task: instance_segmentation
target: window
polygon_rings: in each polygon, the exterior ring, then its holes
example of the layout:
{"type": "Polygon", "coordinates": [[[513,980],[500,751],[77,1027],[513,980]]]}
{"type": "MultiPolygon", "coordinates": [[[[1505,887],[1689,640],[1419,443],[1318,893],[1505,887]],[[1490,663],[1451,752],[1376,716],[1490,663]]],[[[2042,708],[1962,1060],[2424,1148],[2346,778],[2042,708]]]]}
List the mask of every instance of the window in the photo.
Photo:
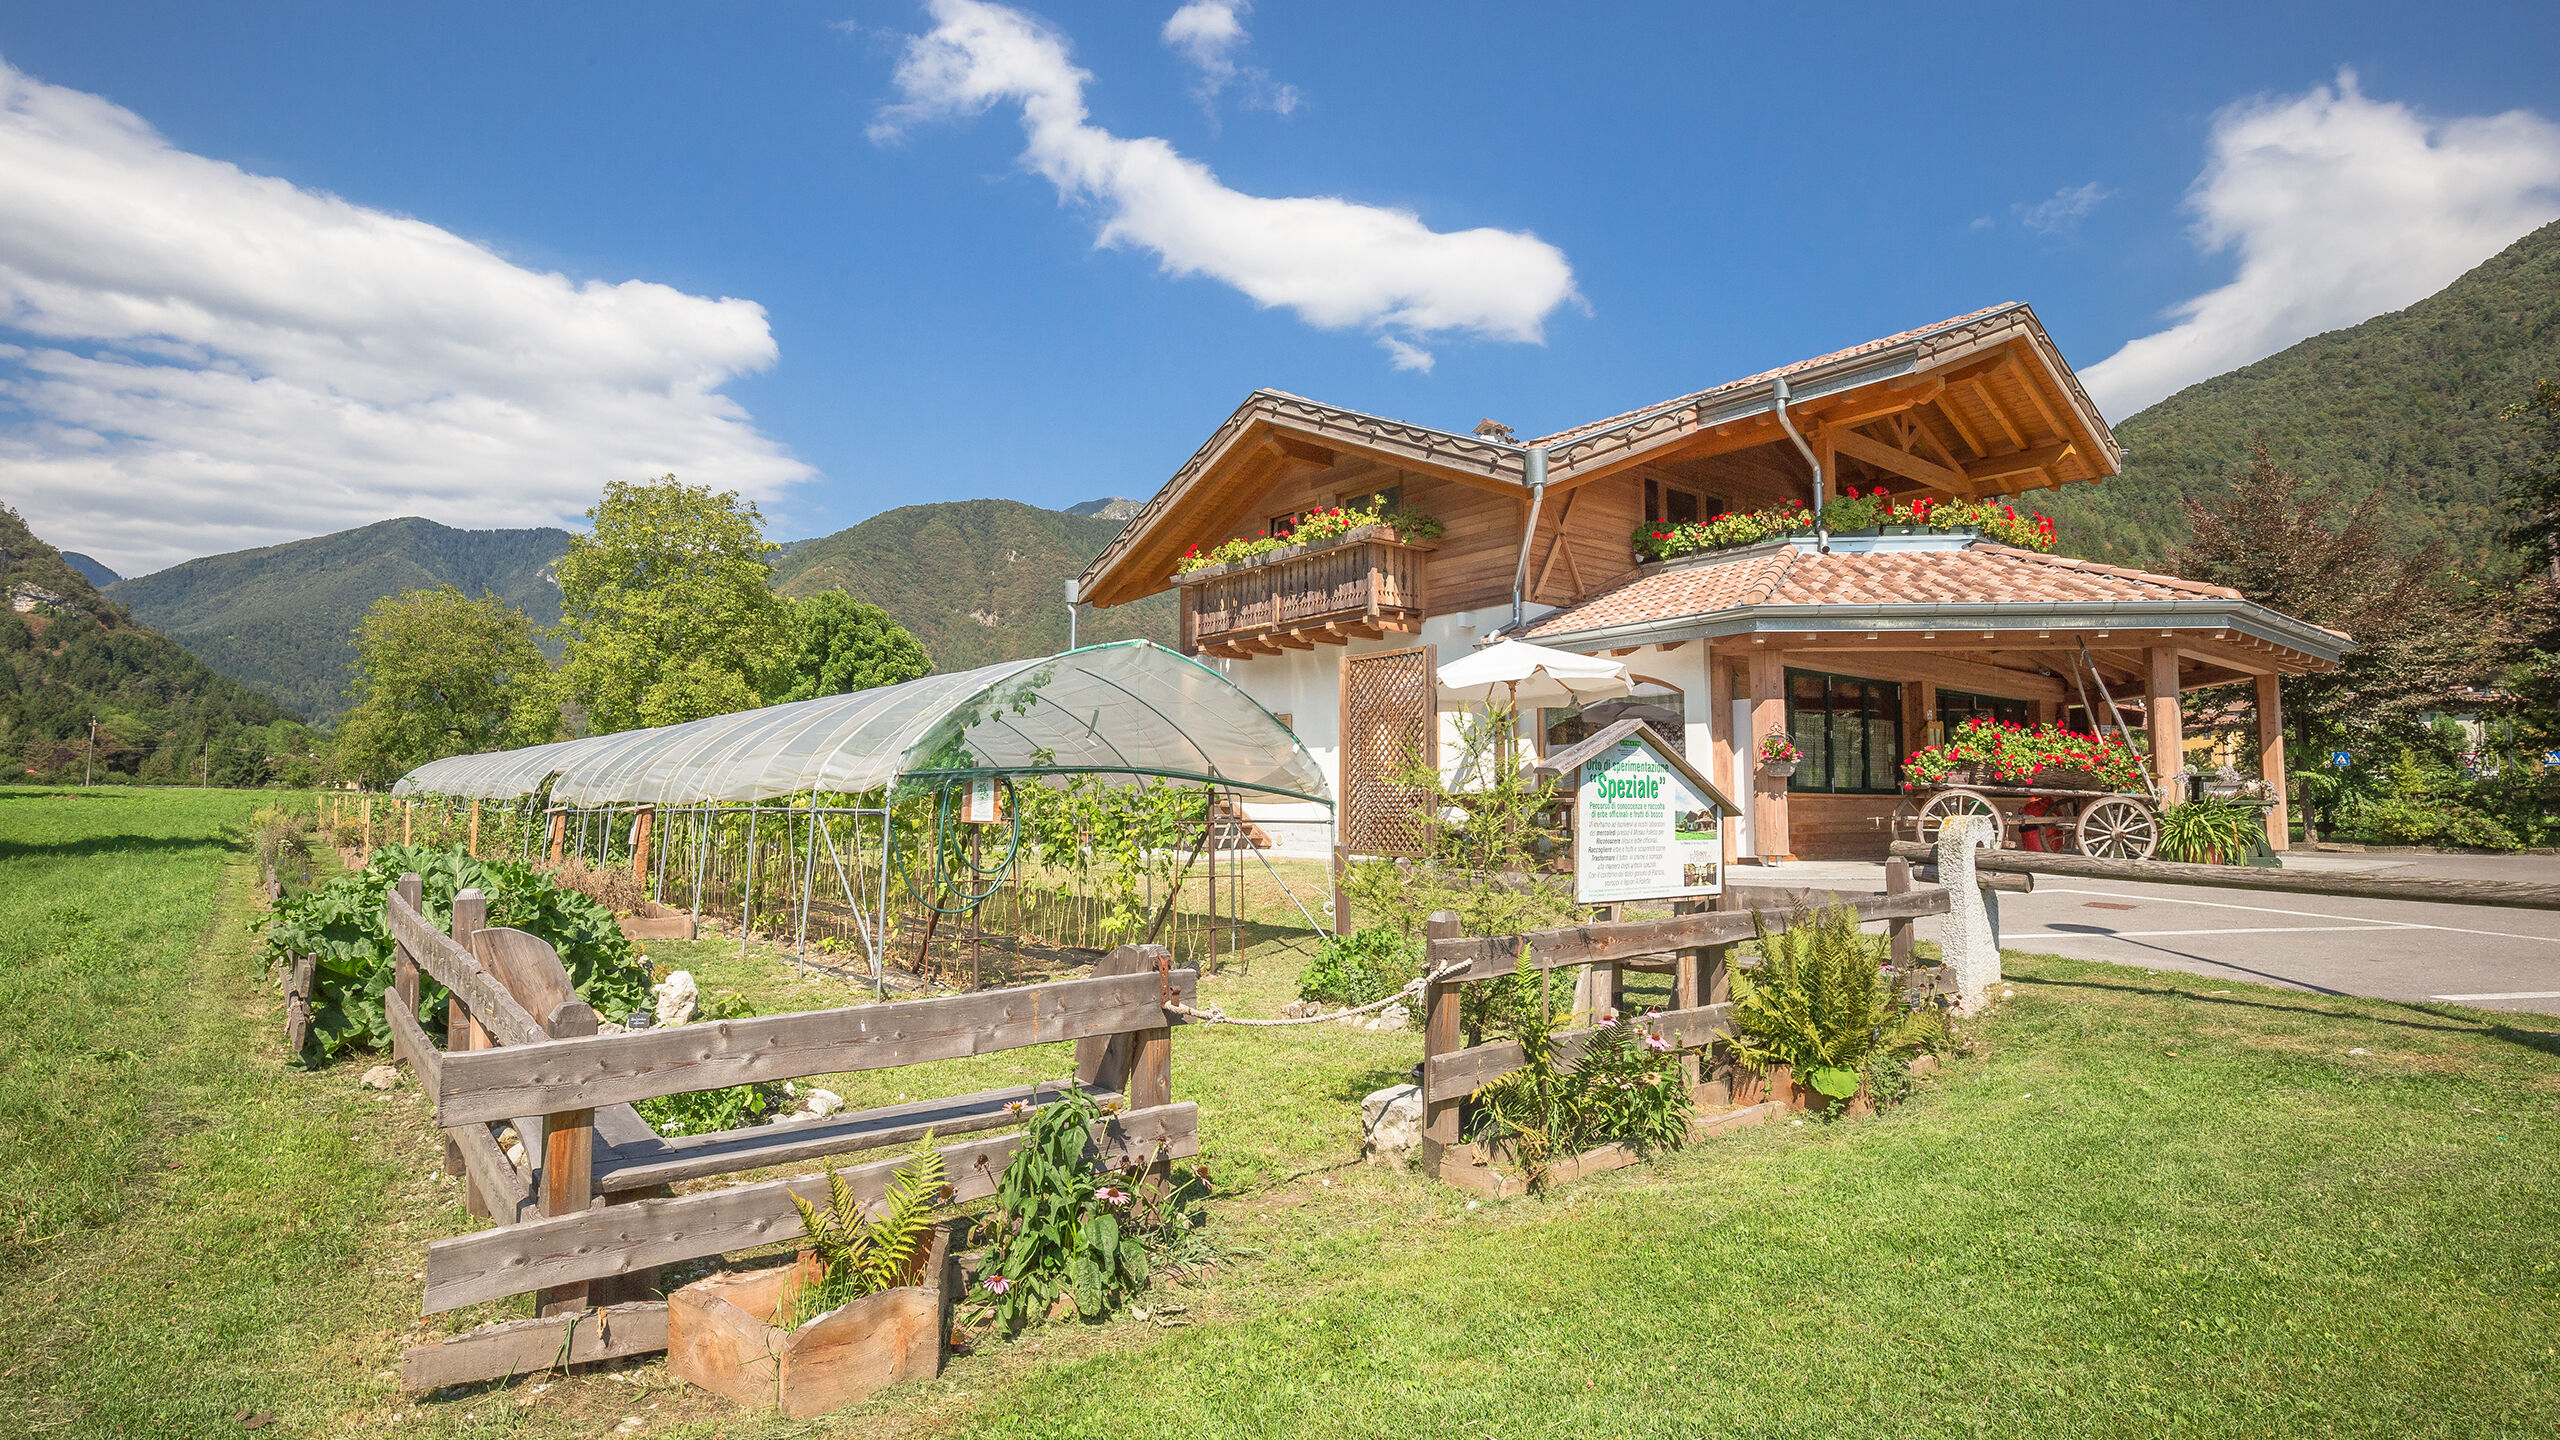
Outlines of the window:
{"type": "Polygon", "coordinates": [[[1958,726],[1972,719],[1986,719],[2028,726],[2036,722],[2034,702],[1943,690],[1937,692],[1937,735],[1951,737],[1958,726]]]}
{"type": "Polygon", "coordinates": [[[1805,757],[1787,786],[1796,793],[1890,793],[1898,791],[1902,750],[1900,685],[1790,669],[1787,673],[1787,719],[1789,735],[1805,757]]]}
{"type": "Polygon", "coordinates": [[[1401,507],[1401,486],[1397,485],[1342,497],[1338,502],[1339,507],[1347,511],[1367,510],[1374,502],[1381,513],[1392,513],[1401,507]]]}
{"type": "Polygon", "coordinates": [[[1726,510],[1722,499],[1667,485],[1657,479],[1645,479],[1645,521],[1675,524],[1693,523],[1726,510]]]}
{"type": "Polygon", "coordinates": [[[1266,522],[1266,532],[1271,536],[1284,538],[1294,534],[1300,517],[1296,512],[1272,517],[1266,522]]]}

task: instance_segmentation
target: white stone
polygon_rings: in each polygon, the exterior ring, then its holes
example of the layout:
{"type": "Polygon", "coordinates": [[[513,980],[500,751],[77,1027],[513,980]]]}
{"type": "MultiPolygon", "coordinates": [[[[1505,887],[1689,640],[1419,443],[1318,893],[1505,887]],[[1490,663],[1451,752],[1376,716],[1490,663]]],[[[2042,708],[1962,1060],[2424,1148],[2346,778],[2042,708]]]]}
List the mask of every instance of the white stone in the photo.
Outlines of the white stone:
{"type": "Polygon", "coordinates": [[[1997,845],[1996,820],[1988,816],[1957,816],[1944,821],[1938,834],[1936,859],[1941,882],[1949,892],[1951,908],[1941,928],[1941,956],[1954,977],[1958,1011],[1968,1014],[1978,1013],[1990,999],[1989,992],[2002,984],[1994,892],[1978,887],[1974,852],[1997,845]]]}
{"type": "Polygon", "coordinates": [[[519,1167],[526,1165],[526,1154],[521,1144],[510,1142],[505,1148],[505,1154],[511,1163],[519,1167]]]}
{"type": "Polygon", "coordinates": [[[689,1022],[698,1011],[698,989],[689,971],[677,970],[653,987],[655,998],[655,1024],[660,1027],[678,1026],[689,1022]]]}
{"type": "Polygon", "coordinates": [[[1424,1107],[1420,1086],[1406,1083],[1376,1091],[1362,1101],[1365,1159],[1400,1166],[1411,1163],[1421,1144],[1424,1107]]]}
{"type": "Polygon", "coordinates": [[[395,1064],[379,1064],[365,1071],[360,1080],[365,1087],[378,1090],[390,1090],[400,1082],[400,1072],[395,1064]]]}
{"type": "Polygon", "coordinates": [[[1406,1030],[1411,1024],[1411,1012],[1400,1002],[1386,1006],[1383,1010],[1367,1014],[1346,1014],[1337,1021],[1344,1026],[1373,1032],[1394,1032],[1406,1030]]]}
{"type": "Polygon", "coordinates": [[[1324,1015],[1326,1008],[1321,1002],[1301,999],[1292,1001],[1283,1007],[1281,1018],[1296,1019],[1324,1015]]]}
{"type": "Polygon", "coordinates": [[[821,1117],[837,1113],[845,1108],[846,1103],[842,1096],[821,1088],[813,1088],[802,1099],[803,1108],[808,1114],[821,1117]]]}
{"type": "Polygon", "coordinates": [[[610,1035],[619,1035],[628,1033],[626,1026],[607,1020],[599,1020],[596,1033],[601,1036],[610,1035]]]}

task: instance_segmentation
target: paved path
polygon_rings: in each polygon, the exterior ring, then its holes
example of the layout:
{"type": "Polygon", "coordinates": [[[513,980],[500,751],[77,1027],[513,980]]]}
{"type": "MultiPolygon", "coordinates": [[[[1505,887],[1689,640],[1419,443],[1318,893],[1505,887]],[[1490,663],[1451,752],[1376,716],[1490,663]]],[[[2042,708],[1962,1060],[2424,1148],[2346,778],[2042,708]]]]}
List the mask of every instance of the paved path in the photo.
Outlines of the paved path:
{"type": "MultiPolygon", "coordinates": [[[[2560,1013],[2560,912],[2091,880],[2039,874],[2033,894],[1999,896],[2003,947],[2265,983],[2316,992],[2412,1001],[2447,1000],[2481,1008],[2560,1013]]],[[[2288,867],[2425,878],[2492,879],[2560,883],[2560,858],[2317,854],[2288,856],[2288,867]]],[[[1848,862],[1808,862],[1764,871],[1767,881],[1881,888],[1882,866],[1848,862]]],[[[1934,940],[1933,921],[1923,921],[1922,938],[1934,940]]],[[[1752,884],[1751,872],[1736,869],[1736,879],[1752,884]]]]}

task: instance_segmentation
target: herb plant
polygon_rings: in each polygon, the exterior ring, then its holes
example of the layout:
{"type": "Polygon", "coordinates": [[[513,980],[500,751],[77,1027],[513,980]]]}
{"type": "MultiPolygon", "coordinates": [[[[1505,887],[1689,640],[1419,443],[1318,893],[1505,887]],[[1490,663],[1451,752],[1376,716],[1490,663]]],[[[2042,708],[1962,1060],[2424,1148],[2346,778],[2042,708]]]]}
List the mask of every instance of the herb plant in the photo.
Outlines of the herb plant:
{"type": "Polygon", "coordinates": [[[1105,1111],[1089,1093],[1071,1087],[1055,1102],[1037,1110],[999,1180],[987,1271],[980,1283],[982,1305],[1000,1330],[1012,1331],[1043,1318],[1062,1295],[1072,1294],[1077,1312],[1090,1321],[1147,1285],[1149,1270],[1146,1243],[1124,1223],[1138,1203],[1136,1174],[1099,1168],[1086,1156],[1091,1126],[1105,1111]]]}
{"type": "Polygon", "coordinates": [[[1560,1056],[1562,1033],[1553,1005],[1554,988],[1535,970],[1525,966],[1488,983],[1490,1010],[1511,1019],[1501,1032],[1523,1048],[1524,1064],[1472,1093],[1467,1137],[1483,1148],[1505,1147],[1532,1191],[1544,1190],[1555,1158],[1612,1143],[1624,1143],[1649,1156],[1681,1148],[1694,1107],[1674,1047],[1633,1020],[1604,1014],[1569,1070],[1560,1056]]]}

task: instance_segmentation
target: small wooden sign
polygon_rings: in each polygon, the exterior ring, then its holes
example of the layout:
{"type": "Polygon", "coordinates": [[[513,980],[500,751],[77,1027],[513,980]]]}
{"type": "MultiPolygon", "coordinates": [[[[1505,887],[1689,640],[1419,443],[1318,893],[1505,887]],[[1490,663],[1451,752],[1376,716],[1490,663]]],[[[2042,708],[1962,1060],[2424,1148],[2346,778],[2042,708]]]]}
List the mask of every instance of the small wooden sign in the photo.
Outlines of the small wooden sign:
{"type": "Polygon", "coordinates": [[[1576,902],[1586,904],[1702,898],[1722,893],[1722,823],[1734,808],[1732,801],[1638,720],[1627,718],[1542,763],[1537,773],[1574,785],[1574,836],[1576,902]]]}
{"type": "Polygon", "coordinates": [[[970,781],[961,819],[966,823],[977,824],[998,824],[1004,818],[999,785],[994,777],[978,777],[970,781]]]}

